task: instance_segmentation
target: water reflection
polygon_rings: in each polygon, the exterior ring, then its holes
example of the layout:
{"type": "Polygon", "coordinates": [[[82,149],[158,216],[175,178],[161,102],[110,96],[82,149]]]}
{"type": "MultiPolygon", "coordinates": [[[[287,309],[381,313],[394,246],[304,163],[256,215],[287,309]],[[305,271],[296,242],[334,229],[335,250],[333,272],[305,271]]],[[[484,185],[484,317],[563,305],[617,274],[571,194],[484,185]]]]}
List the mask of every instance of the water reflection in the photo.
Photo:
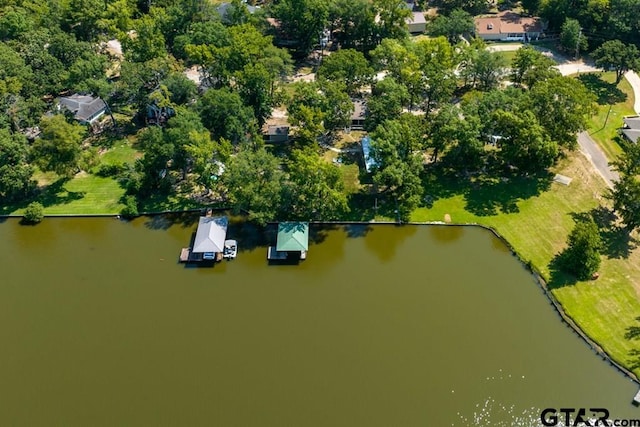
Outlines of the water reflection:
{"type": "Polygon", "coordinates": [[[377,226],[372,232],[368,233],[364,243],[371,253],[375,254],[379,261],[385,263],[392,261],[395,257],[398,247],[408,238],[415,234],[417,230],[417,226],[405,225],[400,225],[382,224],[377,226]]]}
{"type": "Polygon", "coordinates": [[[454,242],[463,236],[465,227],[461,226],[434,225],[429,227],[429,231],[431,236],[437,241],[443,243],[450,243],[454,242]]]}

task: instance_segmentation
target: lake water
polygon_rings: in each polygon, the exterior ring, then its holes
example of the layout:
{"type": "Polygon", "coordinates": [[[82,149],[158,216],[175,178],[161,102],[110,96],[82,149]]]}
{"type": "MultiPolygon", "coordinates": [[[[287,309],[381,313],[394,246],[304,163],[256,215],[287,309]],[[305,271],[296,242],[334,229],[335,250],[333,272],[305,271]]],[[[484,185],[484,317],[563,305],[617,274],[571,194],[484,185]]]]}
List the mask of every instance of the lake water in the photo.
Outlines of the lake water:
{"type": "Polygon", "coordinates": [[[617,418],[640,418],[640,410],[629,403],[638,388],[596,355],[562,322],[530,275],[493,234],[478,228],[377,225],[314,230],[307,260],[296,266],[268,266],[265,245],[274,235],[234,224],[228,234],[239,241],[238,259],[207,268],[189,268],[176,262],[181,247],[187,245],[196,227],[197,216],[122,221],[111,219],[47,219],[37,227],[20,226],[16,220],[0,222],[0,425],[122,426],[127,425],[307,426],[396,426],[539,425],[539,410],[548,407],[605,407],[617,418]]]}

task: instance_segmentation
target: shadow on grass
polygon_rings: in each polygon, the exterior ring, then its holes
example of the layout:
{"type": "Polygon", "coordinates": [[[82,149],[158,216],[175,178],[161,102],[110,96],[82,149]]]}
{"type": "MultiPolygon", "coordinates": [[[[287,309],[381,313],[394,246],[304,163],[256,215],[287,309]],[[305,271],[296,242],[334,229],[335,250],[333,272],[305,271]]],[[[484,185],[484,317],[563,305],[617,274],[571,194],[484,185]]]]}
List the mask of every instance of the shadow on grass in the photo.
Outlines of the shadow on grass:
{"type": "Polygon", "coordinates": [[[600,252],[607,257],[611,259],[626,259],[631,255],[632,251],[638,247],[638,240],[632,236],[626,228],[620,226],[617,222],[617,217],[613,211],[605,207],[601,206],[591,210],[589,214],[593,219],[598,227],[600,234],[602,245],[600,252]]]}
{"type": "MultiPolygon", "coordinates": [[[[640,349],[631,349],[628,354],[630,358],[627,362],[629,364],[629,368],[633,370],[640,368],[640,349]]],[[[624,337],[627,341],[636,340],[640,339],[640,325],[633,325],[628,327],[627,327],[624,337]]],[[[636,321],[640,322],[640,317],[636,317],[636,321]]]]}
{"type": "Polygon", "coordinates": [[[22,200],[13,202],[0,207],[0,215],[8,215],[20,209],[24,209],[32,202],[36,201],[42,204],[44,208],[59,205],[63,205],[84,198],[86,193],[69,191],[63,187],[69,182],[69,178],[61,178],[56,181],[33,192],[31,196],[22,200]]]}
{"type": "Polygon", "coordinates": [[[547,285],[550,290],[562,288],[562,287],[575,285],[577,278],[571,274],[567,272],[564,268],[565,263],[564,258],[565,257],[564,252],[557,254],[549,264],[550,278],[547,285]]]}
{"type": "Polygon", "coordinates": [[[68,178],[61,178],[44,188],[37,199],[45,208],[51,206],[70,203],[70,202],[84,198],[85,194],[84,192],[74,192],[66,190],[64,187],[69,180],[68,178]]]}
{"type": "Polygon", "coordinates": [[[552,182],[553,175],[545,172],[537,175],[525,176],[514,175],[500,178],[488,176],[462,177],[451,174],[443,175],[435,171],[427,176],[423,181],[427,195],[425,199],[432,203],[438,199],[451,197],[457,195],[463,195],[466,203],[465,209],[472,214],[479,216],[489,216],[501,213],[519,213],[518,202],[537,196],[548,190],[552,182]]]}
{"type": "Polygon", "coordinates": [[[599,74],[592,73],[578,75],[578,79],[586,86],[586,88],[596,96],[596,100],[599,105],[605,105],[621,103],[627,101],[627,94],[620,90],[615,83],[610,83],[603,80],[599,74]]]}

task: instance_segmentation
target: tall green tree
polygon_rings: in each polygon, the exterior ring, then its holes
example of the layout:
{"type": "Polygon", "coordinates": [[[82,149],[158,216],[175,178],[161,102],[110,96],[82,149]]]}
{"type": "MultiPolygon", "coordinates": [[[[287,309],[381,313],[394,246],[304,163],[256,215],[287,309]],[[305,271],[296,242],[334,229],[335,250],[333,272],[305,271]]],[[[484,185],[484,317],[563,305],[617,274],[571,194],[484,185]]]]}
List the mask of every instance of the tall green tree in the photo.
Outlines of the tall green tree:
{"type": "Polygon", "coordinates": [[[328,23],[329,10],[328,3],[323,0],[282,0],[273,6],[271,11],[273,16],[280,22],[280,29],[291,41],[295,43],[296,49],[301,56],[306,56],[319,42],[320,35],[328,23]]]}
{"type": "Polygon", "coordinates": [[[620,174],[620,179],[614,183],[614,187],[611,191],[609,197],[613,202],[614,211],[620,216],[628,231],[632,231],[640,226],[640,145],[628,143],[623,145],[623,154],[612,164],[620,174]]]}
{"type": "Polygon", "coordinates": [[[568,238],[568,246],[562,254],[562,258],[563,266],[571,273],[575,275],[578,279],[585,280],[589,279],[599,268],[601,261],[599,250],[601,246],[601,240],[598,228],[592,218],[588,217],[583,217],[578,220],[568,238]]]}
{"type": "Polygon", "coordinates": [[[210,130],[214,139],[224,138],[230,141],[234,144],[245,142],[250,135],[257,133],[258,126],[253,111],[250,107],[245,105],[239,94],[227,88],[220,89],[211,89],[207,91],[198,100],[196,106],[205,127],[210,130]]]}
{"type": "Polygon", "coordinates": [[[285,184],[285,176],[278,159],[263,148],[256,150],[244,149],[230,160],[222,179],[228,191],[228,198],[235,213],[247,213],[249,220],[262,225],[278,218],[278,213],[281,209],[282,195],[282,190],[285,184]]]}
{"type": "Polygon", "coordinates": [[[330,8],[330,22],[332,22],[334,27],[334,41],[340,44],[341,47],[355,49],[362,52],[367,52],[375,47],[378,41],[377,26],[375,19],[376,13],[373,2],[366,0],[336,0],[330,8]]]}
{"type": "Polygon", "coordinates": [[[153,126],[142,130],[138,133],[138,144],[141,148],[144,154],[142,158],[137,160],[136,165],[136,169],[141,175],[140,183],[135,186],[139,195],[145,197],[154,194],[158,191],[166,191],[170,188],[171,182],[170,176],[168,172],[170,163],[175,154],[175,145],[165,137],[163,128],[153,126]]]}
{"type": "Polygon", "coordinates": [[[406,87],[398,82],[392,77],[387,77],[377,82],[373,88],[371,97],[367,100],[367,114],[365,118],[365,125],[366,129],[373,130],[379,125],[388,120],[397,119],[403,111],[403,107],[409,102],[409,94],[406,87]]]}
{"type": "Polygon", "coordinates": [[[468,12],[460,9],[455,9],[448,15],[440,15],[429,24],[428,29],[429,34],[436,37],[441,36],[446,37],[451,44],[455,44],[459,42],[461,37],[469,34],[473,34],[475,30],[475,26],[473,18],[468,12]]]}
{"type": "Polygon", "coordinates": [[[537,50],[528,45],[517,50],[512,61],[510,80],[518,86],[524,86],[531,88],[537,83],[551,78],[560,76],[560,72],[555,67],[555,63],[551,58],[547,57],[537,50]]]}
{"type": "Polygon", "coordinates": [[[560,44],[565,52],[568,52],[572,54],[579,54],[580,51],[587,51],[588,43],[586,35],[582,34],[580,23],[575,19],[567,18],[563,24],[560,35],[560,44]]]}
{"type": "Polygon", "coordinates": [[[466,53],[460,67],[460,75],[463,77],[466,84],[473,88],[484,91],[488,91],[497,88],[505,73],[507,62],[498,53],[487,50],[483,44],[479,45],[475,44],[466,49],[466,53]]]}
{"type": "Polygon", "coordinates": [[[499,156],[505,164],[517,167],[521,172],[541,172],[553,165],[558,155],[558,144],[550,139],[544,129],[536,120],[534,115],[530,111],[508,112],[498,110],[493,115],[492,120],[496,134],[501,137],[499,144],[500,149],[499,156]]]}
{"type": "Polygon", "coordinates": [[[25,198],[28,194],[35,186],[35,182],[32,178],[34,171],[32,166],[28,163],[29,147],[27,140],[22,134],[12,134],[8,129],[0,128],[0,196],[5,200],[16,200],[25,198]]]}
{"type": "Polygon", "coordinates": [[[530,107],[535,114],[539,122],[546,130],[552,140],[565,147],[572,149],[577,145],[576,134],[586,128],[588,118],[594,113],[595,103],[595,97],[579,80],[562,76],[549,79],[535,85],[529,92],[530,107]]]}
{"type": "Polygon", "coordinates": [[[344,82],[347,90],[349,94],[354,95],[364,86],[370,84],[373,78],[374,71],[363,54],[353,49],[341,49],[324,59],[318,70],[317,76],[324,79],[344,82]]]}
{"type": "Polygon", "coordinates": [[[374,2],[374,6],[378,19],[378,36],[380,41],[388,38],[393,39],[403,39],[408,37],[408,31],[406,19],[410,17],[412,13],[406,6],[405,0],[378,0],[374,2]]]}
{"type": "Polygon", "coordinates": [[[419,205],[423,192],[420,174],[423,168],[421,155],[418,150],[420,143],[420,128],[414,121],[416,116],[408,115],[406,119],[387,121],[377,127],[371,135],[372,154],[376,164],[373,170],[373,180],[381,189],[382,194],[387,195],[396,203],[399,218],[404,221],[408,220],[412,211],[419,205]]]}
{"type": "Polygon", "coordinates": [[[308,148],[303,150],[294,150],[288,163],[289,184],[286,193],[288,212],[292,219],[321,220],[332,220],[339,219],[341,215],[348,211],[347,199],[344,190],[344,184],[341,171],[334,165],[325,161],[314,149],[308,148]]]}
{"type": "MultiPolygon", "coordinates": [[[[445,102],[450,100],[456,87],[456,78],[454,72],[454,51],[450,43],[443,36],[431,39],[421,40],[415,44],[415,52],[419,65],[419,73],[417,76],[420,88],[424,97],[421,103],[424,110],[428,112],[433,108],[438,106],[440,102],[445,102]]],[[[415,92],[410,85],[407,85],[411,98],[415,92]]],[[[410,99],[410,109],[416,100],[410,99]]]]}
{"type": "Polygon", "coordinates": [[[610,40],[605,42],[591,53],[596,65],[606,70],[611,69],[615,70],[616,74],[616,85],[620,82],[625,73],[630,70],[640,70],[640,52],[636,46],[632,44],[626,44],[618,40],[610,40]]]}
{"type": "Polygon", "coordinates": [[[61,176],[70,177],[79,171],[79,167],[82,151],[81,145],[86,131],[86,129],[76,123],[68,123],[64,115],[59,114],[49,117],[43,118],[40,123],[41,135],[34,142],[32,148],[35,163],[44,171],[52,171],[61,176]]]}

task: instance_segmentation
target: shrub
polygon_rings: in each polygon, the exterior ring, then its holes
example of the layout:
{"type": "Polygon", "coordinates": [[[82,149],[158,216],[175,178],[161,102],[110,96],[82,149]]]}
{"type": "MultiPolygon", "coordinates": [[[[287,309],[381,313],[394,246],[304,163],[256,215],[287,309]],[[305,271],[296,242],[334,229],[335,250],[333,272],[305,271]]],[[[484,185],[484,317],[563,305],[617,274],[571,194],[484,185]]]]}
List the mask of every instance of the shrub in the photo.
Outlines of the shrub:
{"type": "Polygon", "coordinates": [[[42,221],[44,217],[44,209],[43,205],[38,202],[31,202],[25,210],[23,218],[23,222],[29,224],[36,224],[42,221]]]}
{"type": "Polygon", "coordinates": [[[123,201],[125,206],[121,211],[121,215],[126,218],[131,218],[135,217],[139,215],[137,201],[134,196],[129,195],[125,196],[123,201]]]}

